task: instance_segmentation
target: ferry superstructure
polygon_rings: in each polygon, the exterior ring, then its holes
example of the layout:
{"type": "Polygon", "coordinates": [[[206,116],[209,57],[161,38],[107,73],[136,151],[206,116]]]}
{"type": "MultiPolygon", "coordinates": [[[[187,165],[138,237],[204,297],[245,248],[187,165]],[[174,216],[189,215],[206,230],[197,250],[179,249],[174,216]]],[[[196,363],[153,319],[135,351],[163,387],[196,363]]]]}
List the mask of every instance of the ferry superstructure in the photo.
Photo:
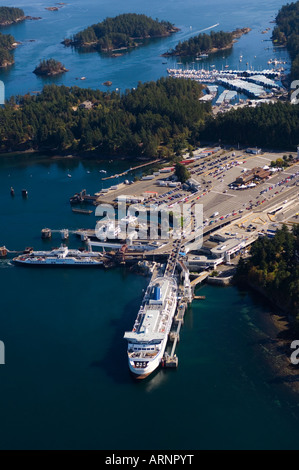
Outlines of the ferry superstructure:
{"type": "Polygon", "coordinates": [[[125,332],[124,337],[128,342],[128,348],[127,352],[128,356],[129,369],[136,377],[141,379],[146,377],[150,374],[160,365],[165,349],[174,314],[177,306],[177,295],[178,287],[175,278],[171,276],[163,276],[152,280],[148,286],[132,330],[129,332],[125,332]]]}
{"type": "Polygon", "coordinates": [[[14,264],[29,266],[60,266],[101,266],[103,263],[100,257],[103,256],[99,253],[86,251],[82,252],[78,250],[69,250],[66,246],[61,246],[60,248],[49,251],[33,251],[28,254],[21,255],[13,259],[14,264]]]}

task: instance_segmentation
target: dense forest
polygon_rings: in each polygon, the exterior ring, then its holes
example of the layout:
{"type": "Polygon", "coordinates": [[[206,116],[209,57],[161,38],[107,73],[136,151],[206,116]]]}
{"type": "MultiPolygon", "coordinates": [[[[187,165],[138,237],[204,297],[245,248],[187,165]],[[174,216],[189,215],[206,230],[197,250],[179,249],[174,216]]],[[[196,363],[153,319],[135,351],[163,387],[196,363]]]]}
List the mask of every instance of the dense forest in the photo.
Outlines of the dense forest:
{"type": "Polygon", "coordinates": [[[273,29],[272,39],[275,44],[282,45],[286,45],[289,52],[292,60],[291,75],[291,80],[295,80],[299,78],[299,1],[285,5],[281,8],[276,18],[277,26],[273,29]]]}
{"type": "Polygon", "coordinates": [[[51,59],[43,60],[40,61],[39,65],[35,68],[34,73],[38,75],[43,75],[50,76],[55,75],[66,72],[67,70],[62,63],[52,58],[51,59]]]}
{"type": "Polygon", "coordinates": [[[199,138],[212,140],[219,139],[223,142],[230,143],[238,143],[246,145],[273,148],[295,150],[298,144],[299,132],[299,105],[294,105],[287,102],[278,102],[273,104],[262,104],[255,108],[249,107],[234,109],[222,114],[218,114],[215,118],[208,119],[205,125],[201,130],[199,138]]]}
{"type": "Polygon", "coordinates": [[[124,48],[128,48],[136,46],[135,39],[142,39],[167,36],[172,33],[178,31],[171,23],[164,21],[159,21],[142,14],[129,14],[121,14],[113,18],[106,18],[103,22],[95,24],[79,32],[69,39],[63,41],[65,45],[72,45],[76,47],[89,46],[93,46],[98,50],[104,52],[110,52],[115,49],[124,48]]]}
{"type": "Polygon", "coordinates": [[[249,31],[248,27],[231,32],[223,32],[225,31],[213,32],[213,30],[210,34],[202,33],[185,41],[178,43],[175,48],[164,54],[164,56],[178,55],[179,56],[198,56],[202,53],[208,53],[227,48],[232,47],[234,39],[249,31]]]}
{"type": "Polygon", "coordinates": [[[15,39],[12,35],[8,34],[4,34],[0,33],[0,67],[4,67],[10,64],[14,63],[14,59],[10,51],[13,49],[13,44],[15,43],[15,39]]]}
{"type": "Polygon", "coordinates": [[[21,18],[25,18],[23,9],[18,8],[1,6],[0,9],[0,25],[7,25],[12,23],[21,18]]]}
{"type": "Polygon", "coordinates": [[[295,320],[295,325],[298,332],[299,330],[299,226],[295,224],[290,232],[286,225],[276,232],[274,238],[270,239],[266,237],[260,238],[251,246],[251,256],[248,260],[240,259],[237,270],[236,280],[240,282],[245,281],[262,291],[279,306],[283,307],[287,312],[291,314],[295,320]]]}
{"type": "Polygon", "coordinates": [[[181,79],[162,78],[156,82],[140,83],[136,89],[128,90],[123,96],[116,92],[104,92],[76,87],[69,88],[64,86],[46,85],[40,95],[35,96],[27,95],[20,97],[11,98],[4,108],[0,108],[0,152],[29,149],[54,151],[60,153],[76,153],[80,154],[144,156],[150,158],[161,156],[169,156],[184,149],[190,142],[194,142],[198,127],[205,121],[207,115],[211,110],[211,104],[201,103],[198,99],[202,92],[202,86],[194,81],[181,79]],[[81,108],[80,104],[87,100],[93,103],[92,109],[81,108]]]}

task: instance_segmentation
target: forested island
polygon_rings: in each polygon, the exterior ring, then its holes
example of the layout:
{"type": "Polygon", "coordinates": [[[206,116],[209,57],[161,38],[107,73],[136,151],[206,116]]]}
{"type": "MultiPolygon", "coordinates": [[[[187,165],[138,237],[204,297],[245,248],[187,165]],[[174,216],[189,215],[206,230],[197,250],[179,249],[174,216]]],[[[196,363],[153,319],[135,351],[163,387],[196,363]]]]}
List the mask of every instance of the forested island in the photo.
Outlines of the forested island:
{"type": "Polygon", "coordinates": [[[207,116],[211,111],[211,103],[203,103],[198,100],[202,93],[202,86],[198,83],[190,80],[167,78],[162,78],[156,82],[139,83],[138,87],[121,95],[114,91],[101,92],[97,90],[51,85],[46,85],[40,95],[26,95],[22,97],[10,98],[9,102],[0,111],[0,152],[24,150],[51,151],[61,155],[73,153],[80,155],[145,157],[152,160],[158,156],[169,157],[185,148],[189,142],[195,142],[199,125],[205,122],[207,116]],[[79,105],[89,100],[93,106],[89,110],[79,105]]]}
{"type": "Polygon", "coordinates": [[[286,46],[290,55],[292,61],[291,72],[291,80],[295,80],[299,78],[299,1],[292,3],[288,4],[282,7],[276,17],[276,21],[277,25],[273,30],[272,39],[274,44],[286,46]]]}
{"type": "Polygon", "coordinates": [[[64,39],[63,44],[68,46],[71,45],[75,47],[88,47],[101,52],[111,53],[115,50],[125,50],[140,45],[146,39],[169,36],[169,35],[178,31],[178,29],[171,22],[154,20],[143,14],[133,14],[129,13],[119,15],[113,18],[106,18],[103,22],[95,24],[79,32],[68,39],[64,39]]]}
{"type": "Polygon", "coordinates": [[[241,29],[237,29],[232,32],[223,32],[225,31],[213,32],[213,30],[210,34],[202,33],[185,41],[178,43],[175,48],[163,54],[163,56],[198,56],[203,53],[213,53],[222,50],[227,49],[232,47],[236,39],[247,33],[252,29],[249,28],[245,28],[241,29]]]}
{"type": "Polygon", "coordinates": [[[41,60],[39,64],[35,69],[33,72],[37,75],[44,76],[54,76],[68,71],[62,63],[52,58],[51,59],[45,60],[41,60]]]}
{"type": "Polygon", "coordinates": [[[13,64],[14,63],[14,59],[12,53],[11,55],[11,50],[15,48],[16,44],[16,40],[15,39],[12,35],[8,34],[4,34],[0,33],[0,67],[6,67],[13,64]]]}
{"type": "Polygon", "coordinates": [[[240,284],[248,284],[263,294],[285,312],[291,315],[294,322],[292,325],[298,333],[299,331],[299,226],[294,224],[291,232],[285,224],[281,229],[276,232],[274,238],[270,239],[266,237],[259,238],[252,246],[250,251],[251,257],[245,260],[241,258],[238,265],[235,281],[240,284]]]}
{"type": "Polygon", "coordinates": [[[42,19],[39,17],[25,16],[25,14],[23,10],[19,8],[13,7],[7,7],[4,6],[0,7],[0,26],[8,26],[12,24],[18,23],[27,19],[33,20],[42,19]]]}

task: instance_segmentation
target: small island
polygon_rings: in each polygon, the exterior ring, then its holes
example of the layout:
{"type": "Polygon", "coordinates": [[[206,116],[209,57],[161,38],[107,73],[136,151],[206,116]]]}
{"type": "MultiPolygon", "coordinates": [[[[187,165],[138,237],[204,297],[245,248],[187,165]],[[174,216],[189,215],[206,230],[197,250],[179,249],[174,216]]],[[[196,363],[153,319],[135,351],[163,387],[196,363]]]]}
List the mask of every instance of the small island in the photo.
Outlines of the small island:
{"type": "Polygon", "coordinates": [[[164,57],[171,56],[191,56],[196,57],[201,55],[199,54],[207,54],[212,53],[231,48],[236,40],[242,36],[243,34],[247,34],[252,28],[243,28],[241,29],[237,29],[231,32],[223,32],[225,31],[213,32],[213,30],[210,34],[202,33],[185,41],[178,43],[175,48],[163,54],[164,57]]]}
{"type": "Polygon", "coordinates": [[[91,26],[76,34],[71,38],[65,39],[62,43],[67,46],[82,47],[88,47],[91,49],[111,54],[116,51],[125,51],[143,44],[146,39],[166,37],[180,30],[169,22],[155,20],[143,14],[122,14],[113,18],[107,18],[102,22],[91,26]]]}
{"type": "Polygon", "coordinates": [[[37,75],[44,76],[53,76],[64,73],[68,71],[62,63],[52,58],[51,59],[45,60],[40,61],[39,67],[38,65],[33,72],[37,75]]]}

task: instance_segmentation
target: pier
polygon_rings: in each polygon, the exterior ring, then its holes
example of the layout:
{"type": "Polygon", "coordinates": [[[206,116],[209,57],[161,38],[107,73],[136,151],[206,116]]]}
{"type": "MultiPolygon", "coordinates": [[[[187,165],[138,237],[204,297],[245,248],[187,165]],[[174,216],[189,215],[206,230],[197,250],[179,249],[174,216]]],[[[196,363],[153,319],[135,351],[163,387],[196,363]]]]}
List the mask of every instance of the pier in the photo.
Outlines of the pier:
{"type": "MultiPolygon", "coordinates": [[[[177,345],[180,339],[180,329],[184,322],[184,316],[188,306],[192,301],[193,297],[192,290],[192,286],[189,279],[189,271],[185,264],[184,260],[182,258],[183,256],[181,252],[182,244],[182,240],[176,240],[174,243],[174,247],[172,252],[169,257],[165,273],[172,275],[174,275],[176,267],[180,267],[181,271],[181,283],[179,288],[177,308],[173,320],[172,328],[169,334],[169,340],[173,342],[170,353],[165,352],[162,362],[162,367],[173,368],[178,367],[178,358],[175,353],[177,345]]],[[[202,276],[202,280],[206,277],[202,276]]]]}

